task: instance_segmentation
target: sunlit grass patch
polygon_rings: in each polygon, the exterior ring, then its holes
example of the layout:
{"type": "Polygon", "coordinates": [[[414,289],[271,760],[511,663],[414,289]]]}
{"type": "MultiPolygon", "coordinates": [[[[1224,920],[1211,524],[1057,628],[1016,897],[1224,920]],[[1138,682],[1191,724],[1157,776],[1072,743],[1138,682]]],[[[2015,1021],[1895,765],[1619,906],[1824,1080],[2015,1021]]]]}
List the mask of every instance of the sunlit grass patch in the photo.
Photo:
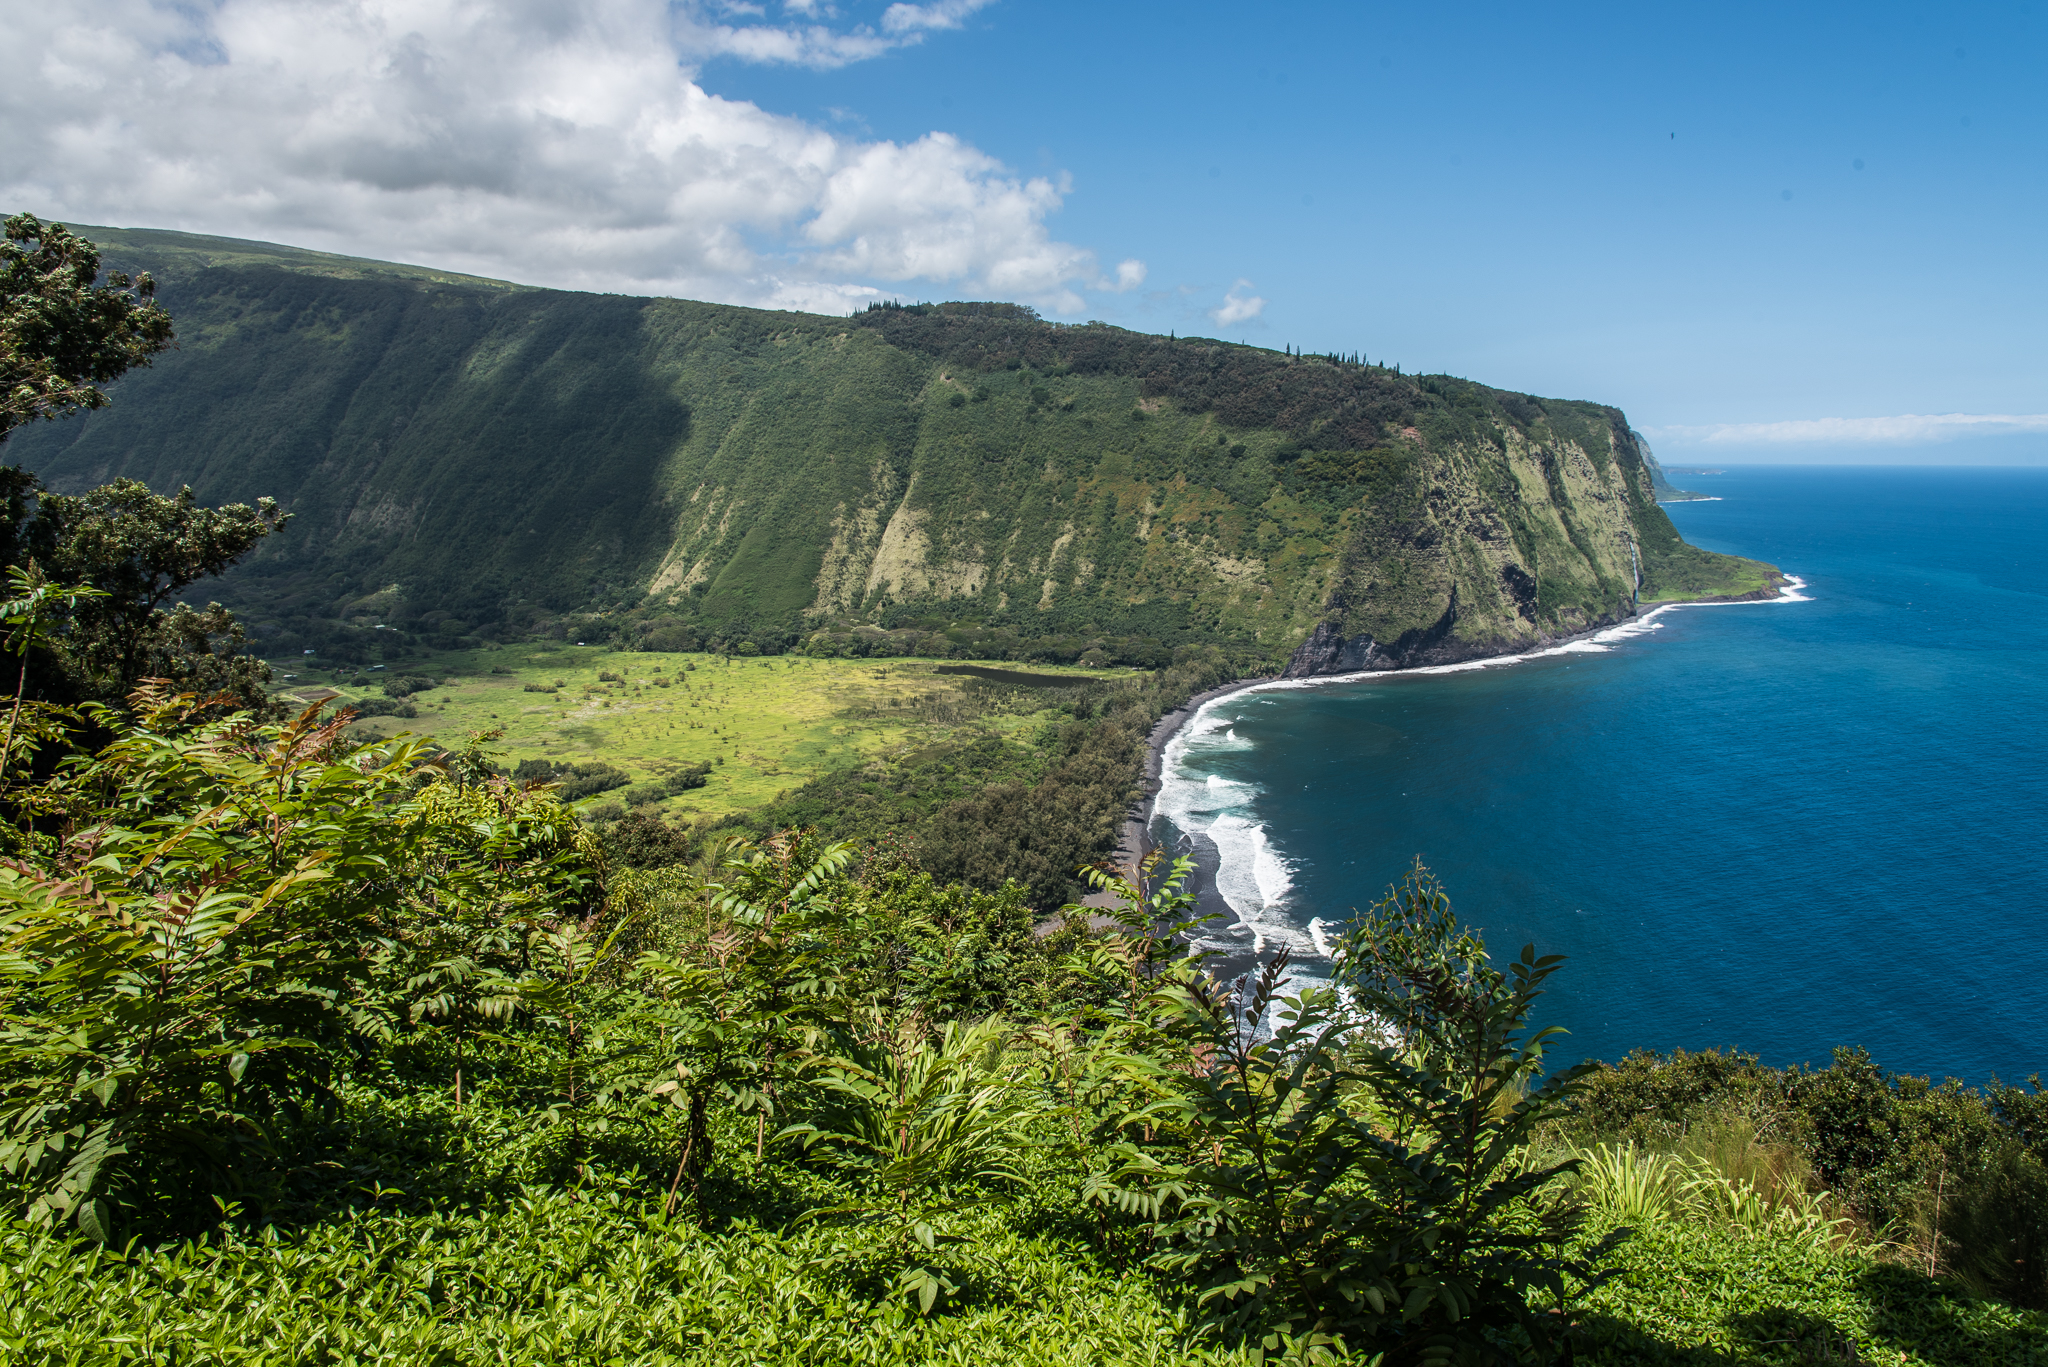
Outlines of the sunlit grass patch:
{"type": "MultiPolygon", "coordinates": [[[[384,669],[327,668],[316,661],[279,661],[280,692],[334,688],[344,701],[384,698],[384,680],[396,677],[432,678],[440,683],[409,698],[419,715],[365,717],[357,727],[384,736],[407,730],[453,744],[470,731],[501,728],[509,761],[540,757],[561,763],[603,761],[625,770],[636,783],[660,779],[687,765],[711,764],[709,784],[662,801],[671,812],[715,817],[761,805],[826,773],[913,751],[969,728],[1009,735],[1042,723],[1053,695],[1033,690],[991,689],[988,680],[937,670],[964,662],[924,659],[738,658],[696,653],[615,652],[609,648],[523,644],[389,662],[384,669]]],[[[1090,681],[1131,677],[1132,671],[1015,664],[982,661],[989,669],[1090,681]]],[[[587,800],[616,801],[616,792],[587,800]]]]}

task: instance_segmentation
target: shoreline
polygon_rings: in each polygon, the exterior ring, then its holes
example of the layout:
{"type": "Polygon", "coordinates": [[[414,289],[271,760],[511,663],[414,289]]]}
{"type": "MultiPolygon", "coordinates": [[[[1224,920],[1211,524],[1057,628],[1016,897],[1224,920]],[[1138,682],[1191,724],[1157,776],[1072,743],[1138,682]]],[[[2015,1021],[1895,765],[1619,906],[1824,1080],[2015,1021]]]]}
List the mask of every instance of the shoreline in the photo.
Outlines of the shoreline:
{"type": "Polygon", "coordinates": [[[1144,771],[1144,792],[1127,811],[1118,845],[1113,857],[1128,878],[1137,881],[1138,866],[1149,850],[1148,839],[1162,782],[1164,751],[1168,743],[1206,704],[1219,698],[1280,679],[1275,675],[1240,678],[1193,695],[1178,707],[1162,715],[1146,738],[1147,752],[1144,771]]]}
{"type": "Polygon", "coordinates": [[[1294,688],[1399,675],[1447,672],[1496,667],[1567,651],[1573,646],[1613,630],[1642,625],[1671,608],[1805,600],[1803,578],[1782,574],[1768,588],[1741,595],[1717,595],[1652,604],[1621,620],[1588,629],[1525,652],[1506,650],[1453,664],[1342,673],[1286,679],[1282,674],[1241,678],[1194,695],[1178,707],[1162,715],[1148,734],[1143,794],[1128,808],[1113,859],[1126,876],[1137,882],[1139,864],[1151,848],[1150,833],[1156,814],[1156,801],[1162,786],[1164,752],[1170,740],[1210,702],[1248,689],[1282,683],[1294,688]]]}

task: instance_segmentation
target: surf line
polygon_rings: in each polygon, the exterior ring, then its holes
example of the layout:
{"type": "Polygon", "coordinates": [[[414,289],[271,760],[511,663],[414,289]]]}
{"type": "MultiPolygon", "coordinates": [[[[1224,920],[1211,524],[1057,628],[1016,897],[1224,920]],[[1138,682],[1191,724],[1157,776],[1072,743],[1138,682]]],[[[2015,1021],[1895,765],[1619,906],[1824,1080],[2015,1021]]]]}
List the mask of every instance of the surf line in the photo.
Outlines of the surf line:
{"type": "Polygon", "coordinates": [[[1286,899],[1293,886],[1291,861],[1272,844],[1264,826],[1249,809],[1260,790],[1256,784],[1195,772],[1189,765],[1189,747],[1226,751],[1252,748],[1216,710],[1227,701],[1251,693],[1274,692],[1401,677],[1469,672],[1569,654],[1606,653],[1617,643],[1662,629],[1665,614],[1684,608],[1743,607],[1813,601],[1804,579],[1789,574],[1773,598],[1664,603],[1632,619],[1555,646],[1529,652],[1413,669],[1364,671],[1302,679],[1257,680],[1215,690],[1164,735],[1153,737],[1156,785],[1145,805],[1139,831],[1147,839],[1155,817],[1164,817],[1177,834],[1171,853],[1196,853],[1198,869],[1214,851],[1202,907],[1219,923],[1227,915],[1235,920],[1197,941],[1195,947],[1218,950],[1228,955],[1262,957],[1272,948],[1287,947],[1306,977],[1320,976],[1311,965],[1329,963],[1335,926],[1317,916],[1301,927],[1286,915],[1286,899]]]}

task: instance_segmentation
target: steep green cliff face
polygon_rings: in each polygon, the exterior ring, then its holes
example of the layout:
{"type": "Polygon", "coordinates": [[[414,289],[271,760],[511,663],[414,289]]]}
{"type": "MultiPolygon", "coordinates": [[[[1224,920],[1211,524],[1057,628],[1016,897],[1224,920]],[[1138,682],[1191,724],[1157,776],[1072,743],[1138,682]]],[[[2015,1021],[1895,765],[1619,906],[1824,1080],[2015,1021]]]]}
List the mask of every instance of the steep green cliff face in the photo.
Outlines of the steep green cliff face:
{"type": "Polygon", "coordinates": [[[66,491],[124,475],[220,501],[276,496],[295,516],[222,593],[271,630],[409,625],[447,635],[518,631],[550,618],[625,636],[680,627],[705,639],[781,643],[970,625],[1030,651],[1075,654],[1097,638],[1232,642],[1306,671],[1391,666],[1519,648],[1627,615],[1638,598],[1762,590],[1769,568],[1685,546],[1655,503],[1652,466],[1616,409],[1498,392],[1473,383],[1216,343],[1044,323],[1009,305],[882,309],[848,319],[542,290],[221,239],[93,229],[113,268],[154,270],[179,327],[180,350],[122,383],[109,410],[15,435],[5,454],[66,491]]]}

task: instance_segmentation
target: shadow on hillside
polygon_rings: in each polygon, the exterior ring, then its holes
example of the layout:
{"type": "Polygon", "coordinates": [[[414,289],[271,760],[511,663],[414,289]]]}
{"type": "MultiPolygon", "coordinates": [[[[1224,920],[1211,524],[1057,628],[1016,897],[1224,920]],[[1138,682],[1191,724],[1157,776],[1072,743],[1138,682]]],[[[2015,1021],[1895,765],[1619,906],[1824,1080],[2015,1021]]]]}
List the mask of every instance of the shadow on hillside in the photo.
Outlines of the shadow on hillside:
{"type": "Polygon", "coordinates": [[[1967,1299],[1918,1272],[1899,1266],[1877,1266],[1857,1278],[1856,1292],[1872,1309],[1873,1327],[1882,1338],[1942,1367],[1990,1367],[1994,1364],[2048,1362],[2048,1316],[1967,1299]]]}
{"type": "Polygon", "coordinates": [[[2017,1324],[2010,1309],[1958,1296],[1927,1277],[1904,1267],[1880,1266],[1863,1273],[1855,1282],[1855,1295],[1869,1311],[1857,1319],[1868,1328],[1872,1348],[1884,1349],[1873,1358],[1859,1354],[1853,1326],[1787,1307],[1733,1315],[1723,1322],[1727,1346],[1685,1345],[1648,1333],[1627,1321],[1600,1312],[1582,1315],[1575,1337],[1578,1361],[1591,1366],[1722,1367],[1731,1362],[1782,1364],[1786,1367],[1890,1361],[1901,1350],[1934,1367],[2000,1367],[2048,1362],[2048,1317],[2028,1314],[2017,1324]]]}
{"type": "Polygon", "coordinates": [[[439,1096],[429,1099],[382,1098],[352,1107],[348,1115],[303,1124],[290,1136],[278,1157],[276,1190],[264,1199],[250,1193],[249,1210],[284,1228],[319,1224],[350,1210],[488,1206],[513,1201],[533,1186],[575,1188],[585,1170],[661,1199],[676,1163],[673,1137],[641,1125],[552,1125],[485,1105],[458,1113],[439,1096]]]}

